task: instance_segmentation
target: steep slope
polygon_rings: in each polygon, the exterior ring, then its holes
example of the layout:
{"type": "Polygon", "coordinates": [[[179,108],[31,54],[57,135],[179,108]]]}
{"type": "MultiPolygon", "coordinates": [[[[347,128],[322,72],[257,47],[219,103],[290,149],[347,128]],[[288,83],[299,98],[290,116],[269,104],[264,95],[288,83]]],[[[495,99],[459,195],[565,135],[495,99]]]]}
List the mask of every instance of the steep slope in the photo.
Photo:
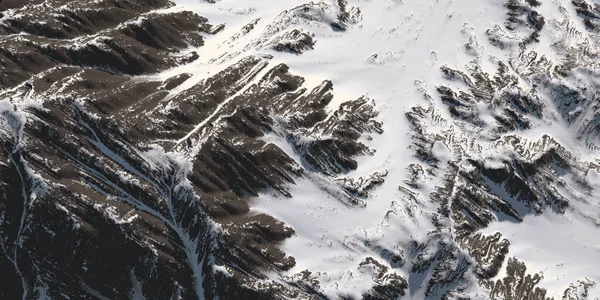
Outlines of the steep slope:
{"type": "Polygon", "coordinates": [[[600,115],[597,101],[600,6],[585,1],[485,0],[473,7],[472,1],[293,1],[99,0],[34,0],[0,2],[0,143],[0,261],[0,299],[592,299],[600,295],[600,273],[590,266],[599,261],[594,237],[599,231],[600,163],[597,159],[600,115]]]}

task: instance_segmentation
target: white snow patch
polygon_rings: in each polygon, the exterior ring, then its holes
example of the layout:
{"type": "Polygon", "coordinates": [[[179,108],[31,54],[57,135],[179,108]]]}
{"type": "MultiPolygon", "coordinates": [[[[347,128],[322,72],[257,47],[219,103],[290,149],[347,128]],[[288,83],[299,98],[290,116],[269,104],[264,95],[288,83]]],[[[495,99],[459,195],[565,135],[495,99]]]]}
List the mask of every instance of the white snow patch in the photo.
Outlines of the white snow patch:
{"type": "Polygon", "coordinates": [[[505,221],[492,223],[488,228],[481,231],[486,234],[492,234],[500,231],[511,243],[509,250],[508,257],[514,257],[526,263],[528,274],[542,272],[544,277],[539,286],[548,289],[548,295],[560,299],[565,289],[572,283],[588,278],[600,285],[600,269],[596,267],[600,259],[600,240],[596,237],[600,236],[600,228],[591,221],[572,211],[568,211],[562,216],[549,210],[538,216],[526,216],[521,223],[505,221]]]}
{"type": "MultiPolygon", "coordinates": [[[[262,55],[265,51],[273,56],[267,69],[282,61],[290,67],[290,72],[305,77],[311,86],[329,78],[334,84],[334,99],[329,106],[333,109],[342,102],[366,95],[376,100],[386,133],[374,137],[369,146],[378,150],[374,156],[358,158],[359,168],[346,176],[362,176],[383,170],[389,170],[385,183],[374,192],[364,208],[351,208],[341,203],[332,192],[339,188],[326,179],[315,176],[299,179],[290,191],[295,197],[288,199],[268,194],[253,201],[253,210],[276,216],[294,229],[297,235],[284,243],[283,250],[296,258],[297,265],[290,273],[309,269],[314,272],[323,272],[321,283],[325,294],[335,296],[338,291],[358,295],[371,286],[358,273],[358,263],[372,251],[364,247],[364,240],[377,241],[391,250],[406,241],[423,239],[433,227],[429,220],[430,213],[436,210],[431,203],[413,204],[417,218],[411,218],[399,208],[390,219],[383,220],[390,208],[399,207],[407,202],[397,190],[407,176],[406,168],[410,163],[417,162],[408,146],[411,142],[404,112],[416,105],[424,104],[423,91],[436,96],[435,86],[447,82],[438,69],[443,65],[461,70],[475,59],[482,63],[483,72],[495,73],[497,60],[509,61],[513,53],[491,46],[485,31],[496,26],[503,27],[506,17],[505,1],[497,0],[480,1],[474,6],[472,0],[450,0],[430,1],[414,0],[348,1],[348,7],[359,7],[363,19],[343,32],[308,24],[297,24],[301,30],[315,34],[316,44],[314,49],[297,55],[247,47],[263,37],[272,21],[283,12],[309,2],[302,0],[280,1],[258,0],[254,1],[226,0],[211,4],[194,0],[174,0],[178,4],[202,14],[213,24],[226,24],[224,31],[206,39],[206,45],[197,50],[201,59],[186,66],[175,68],[157,76],[163,79],[185,72],[192,73],[192,77],[173,92],[182,91],[226,68],[248,55],[262,55]],[[255,29],[242,35],[240,31],[251,22],[255,29]],[[465,52],[465,43],[472,43],[477,48],[465,52]],[[229,43],[231,37],[235,37],[235,43],[229,43]]],[[[568,214],[564,217],[547,214],[537,217],[527,217],[522,224],[494,223],[487,232],[501,230],[512,242],[511,253],[524,259],[532,271],[545,271],[544,286],[554,293],[585,273],[596,279],[597,272],[584,265],[585,261],[600,261],[593,237],[595,227],[568,214]],[[569,270],[556,266],[555,259],[574,266],[569,270]],[[548,255],[526,250],[537,249],[547,249],[548,255]],[[549,283],[555,279],[561,284],[558,288],[549,283]],[[553,279],[560,272],[566,276],[553,279]],[[578,255],[566,255],[572,250],[578,255]]],[[[521,133],[526,138],[537,139],[550,131],[569,150],[578,149],[580,145],[562,122],[557,121],[550,126],[536,123],[534,129],[521,133]]],[[[541,8],[546,18],[565,19],[566,15],[558,9],[559,2],[544,1],[541,8]]],[[[533,50],[553,56],[554,50],[548,46],[563,37],[557,36],[541,37],[541,42],[531,46],[533,50]]],[[[278,145],[299,162],[299,158],[284,140],[276,136],[267,136],[267,140],[278,145]]],[[[436,143],[433,149],[436,156],[446,159],[449,152],[436,143]]],[[[492,114],[486,106],[479,106],[484,121],[492,122],[492,114]]],[[[503,164],[498,160],[485,161],[488,168],[502,168],[503,164]]],[[[439,183],[436,178],[428,178],[428,188],[439,183]]],[[[449,112],[440,110],[441,117],[449,119],[449,112]]],[[[437,96],[433,98],[437,105],[443,106],[437,96]]],[[[595,175],[591,170],[587,176],[593,180],[595,175]]],[[[499,158],[508,154],[498,153],[499,158]]]]}

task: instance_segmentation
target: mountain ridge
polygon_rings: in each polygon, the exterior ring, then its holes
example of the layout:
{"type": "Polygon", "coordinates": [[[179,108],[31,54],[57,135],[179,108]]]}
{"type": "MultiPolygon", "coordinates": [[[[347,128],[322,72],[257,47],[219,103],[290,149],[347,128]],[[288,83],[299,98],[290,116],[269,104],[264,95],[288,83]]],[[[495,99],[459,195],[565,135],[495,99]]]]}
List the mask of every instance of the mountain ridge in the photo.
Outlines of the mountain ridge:
{"type": "Polygon", "coordinates": [[[36,0],[0,3],[0,112],[0,191],[0,222],[1,298],[20,299],[595,299],[600,273],[586,266],[595,262],[593,237],[598,225],[599,162],[597,158],[598,118],[598,20],[600,6],[584,1],[486,0],[476,7],[467,1],[334,1],[308,2],[153,0],[36,0]]]}

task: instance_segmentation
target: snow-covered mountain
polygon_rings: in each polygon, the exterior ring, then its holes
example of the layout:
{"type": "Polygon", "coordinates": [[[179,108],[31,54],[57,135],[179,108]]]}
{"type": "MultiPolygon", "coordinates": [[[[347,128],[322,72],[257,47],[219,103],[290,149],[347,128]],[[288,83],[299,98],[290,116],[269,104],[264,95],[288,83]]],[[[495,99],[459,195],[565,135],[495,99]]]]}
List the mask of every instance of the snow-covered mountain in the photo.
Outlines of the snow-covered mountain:
{"type": "Polygon", "coordinates": [[[93,0],[0,0],[0,299],[571,299],[600,299],[600,63],[600,5],[588,0],[285,0],[93,0]]]}

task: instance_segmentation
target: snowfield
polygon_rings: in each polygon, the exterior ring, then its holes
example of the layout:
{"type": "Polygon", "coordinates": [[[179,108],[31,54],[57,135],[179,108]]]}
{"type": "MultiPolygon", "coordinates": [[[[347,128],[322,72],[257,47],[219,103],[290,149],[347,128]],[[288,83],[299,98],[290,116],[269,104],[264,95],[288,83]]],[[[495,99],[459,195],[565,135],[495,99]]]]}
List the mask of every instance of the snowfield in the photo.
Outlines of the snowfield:
{"type": "MultiPolygon", "coordinates": [[[[303,179],[292,188],[293,198],[264,195],[254,200],[252,206],[254,211],[273,215],[293,228],[297,233],[283,244],[283,250],[296,259],[297,265],[289,271],[289,275],[307,269],[320,274],[321,285],[328,297],[343,293],[359,296],[368,290],[372,274],[355,268],[365,258],[375,254],[365,243],[383,244],[387,249],[407,248],[411,240],[426,242],[428,232],[435,230],[429,219],[438,207],[426,199],[435,187],[441,184],[440,176],[426,175],[421,205],[415,205],[414,218],[399,210],[391,218],[384,218],[394,205],[406,201],[397,189],[407,177],[407,167],[418,160],[409,146],[411,142],[409,125],[403,115],[415,105],[428,105],[424,94],[435,95],[437,86],[446,82],[439,68],[443,66],[459,69],[477,62],[485,73],[496,73],[496,61],[509,61],[521,51],[516,43],[502,49],[490,45],[485,31],[506,22],[505,2],[497,0],[478,1],[458,0],[419,1],[415,0],[348,1],[347,6],[359,13],[345,31],[337,31],[318,22],[297,22],[294,27],[313,33],[316,41],[314,48],[299,55],[265,49],[262,43],[274,29],[285,25],[276,21],[289,10],[307,2],[303,1],[258,1],[224,0],[212,4],[194,0],[176,0],[177,5],[207,17],[211,23],[226,25],[222,33],[208,39],[205,46],[198,49],[201,59],[199,64],[184,67],[186,71],[194,72],[197,81],[247,55],[273,55],[270,64],[286,63],[291,71],[306,78],[306,85],[315,86],[327,78],[333,82],[335,98],[329,107],[333,110],[343,101],[366,95],[375,100],[386,132],[366,144],[377,151],[374,155],[359,158],[359,168],[345,176],[360,177],[382,170],[388,171],[385,183],[374,191],[362,208],[348,207],[334,197],[335,187],[324,188],[328,183],[317,175],[303,179]],[[238,34],[249,23],[255,24],[253,30],[238,38],[238,34]],[[464,50],[467,43],[476,46],[469,51],[464,50]],[[220,59],[226,53],[234,53],[226,59],[220,59]],[[232,43],[229,38],[237,37],[232,43]]],[[[539,285],[549,290],[549,296],[560,298],[570,283],[586,278],[600,283],[600,276],[596,267],[600,260],[600,249],[595,237],[600,236],[600,228],[575,208],[564,216],[548,210],[538,216],[526,216],[522,222],[495,222],[481,232],[489,234],[499,231],[512,243],[508,255],[523,261],[532,272],[542,272],[544,277],[539,285]]],[[[516,133],[529,139],[536,139],[547,133],[569,150],[584,159],[595,159],[598,152],[588,150],[560,121],[548,122],[534,120],[534,128],[516,133]]],[[[572,7],[562,10],[563,2],[556,1],[542,1],[537,11],[546,17],[546,22],[568,20],[578,31],[585,32],[584,26],[576,21],[576,12],[572,7]]],[[[553,32],[549,30],[531,48],[555,60],[562,56],[553,45],[564,38],[559,31],[553,32]]],[[[401,267],[401,274],[409,278],[411,299],[424,299],[425,280],[411,277],[411,263],[401,267]]],[[[448,147],[440,142],[435,145],[435,156],[441,157],[442,170],[450,156],[448,147]]],[[[285,141],[270,136],[267,141],[285,147],[285,141]]],[[[481,113],[493,121],[492,116],[485,106],[481,106],[481,113]]],[[[439,97],[433,97],[433,107],[443,107],[439,97]]],[[[451,119],[449,112],[440,109],[441,118],[451,119]]],[[[486,299],[483,291],[472,294],[476,298],[486,299]]],[[[591,295],[600,296],[600,288],[590,290],[591,295]]],[[[300,163],[300,158],[289,148],[290,155],[300,163]]],[[[600,195],[597,184],[592,193],[596,197],[600,195]]],[[[527,34],[516,31],[513,35],[523,37],[527,34]]],[[[530,83],[523,81],[518,84],[526,88],[530,83]]],[[[445,127],[434,128],[441,135],[445,127]]],[[[600,182],[596,175],[589,182],[600,182]]],[[[468,90],[467,86],[458,86],[458,90],[468,90]]],[[[169,72],[181,72],[185,70],[176,69],[169,72]]]]}
{"type": "Polygon", "coordinates": [[[600,299],[600,39],[600,3],[587,0],[101,0],[0,0],[0,299],[138,299],[351,300],[438,299],[569,300],[600,299]]]}
{"type": "MultiPolygon", "coordinates": [[[[595,266],[600,259],[600,245],[597,241],[598,227],[592,222],[572,213],[561,215],[549,211],[539,216],[527,216],[522,223],[518,224],[510,222],[498,222],[485,229],[486,233],[502,232],[511,242],[510,254],[522,260],[535,272],[541,272],[545,278],[539,284],[548,290],[550,294],[558,296],[573,282],[584,279],[599,282],[600,274],[595,266]]],[[[600,289],[596,286],[590,292],[591,296],[599,295],[600,289]]]]}

